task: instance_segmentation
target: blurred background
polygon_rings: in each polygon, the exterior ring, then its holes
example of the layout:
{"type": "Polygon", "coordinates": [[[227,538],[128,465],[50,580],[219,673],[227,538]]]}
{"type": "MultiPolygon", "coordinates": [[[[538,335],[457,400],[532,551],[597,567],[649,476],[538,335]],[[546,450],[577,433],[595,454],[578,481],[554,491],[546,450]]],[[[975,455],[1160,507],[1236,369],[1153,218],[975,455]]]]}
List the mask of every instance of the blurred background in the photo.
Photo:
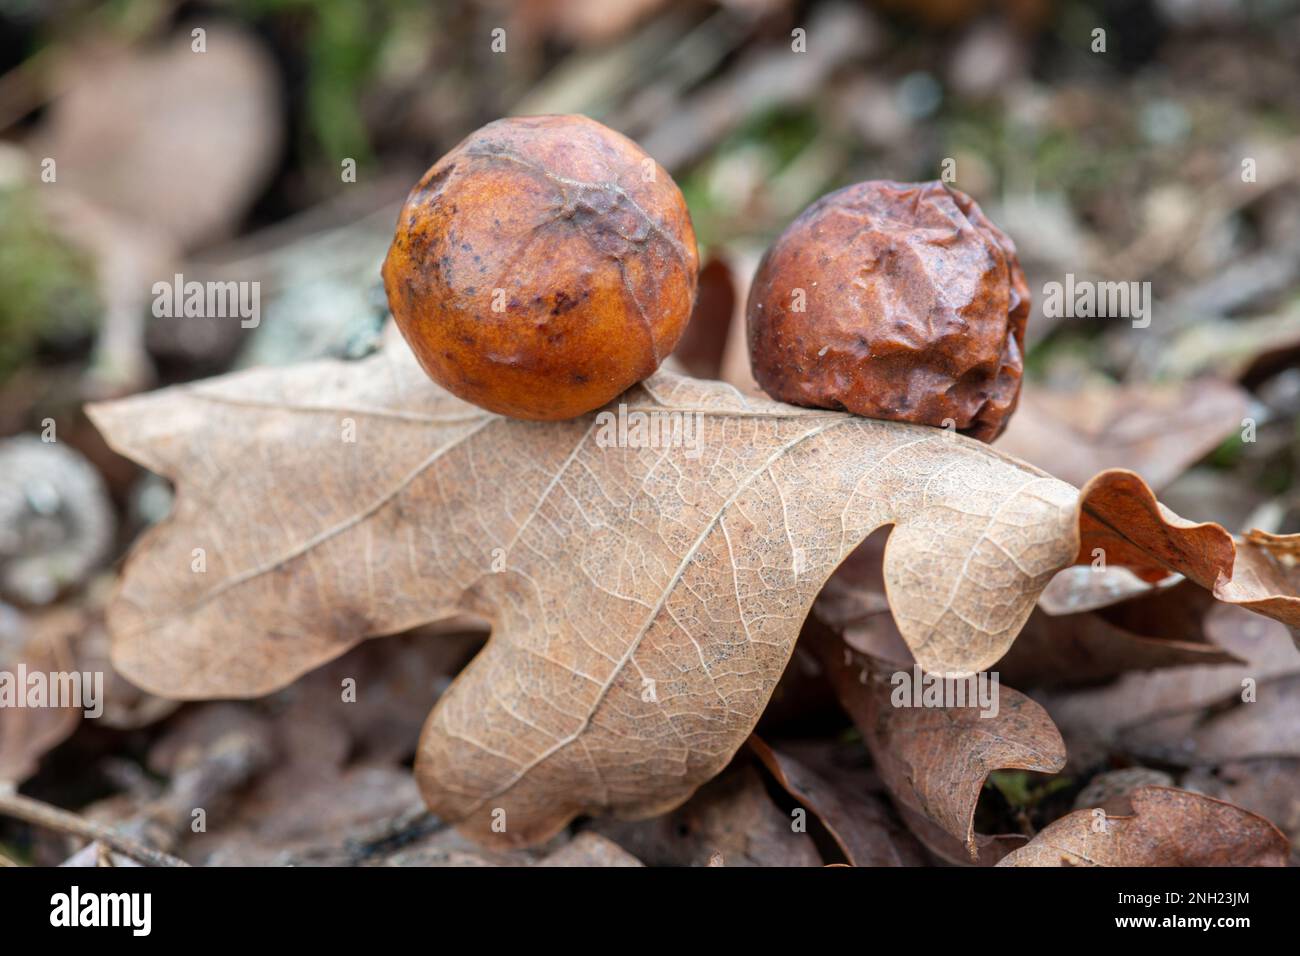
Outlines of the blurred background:
{"type": "MultiPolygon", "coordinates": [[[[672,173],[685,192],[706,261],[701,310],[682,355],[691,372],[718,375],[719,316],[742,297],[757,254],[808,202],[836,187],[867,178],[946,179],[973,196],[1018,243],[1036,305],[1029,327],[1031,377],[1056,391],[1176,383],[1207,375],[1249,388],[1260,448],[1223,447],[1191,482],[1213,501],[1201,513],[1237,527],[1267,499],[1293,517],[1294,428],[1263,429],[1300,408],[1300,371],[1289,368],[1300,333],[1300,95],[1300,5],[1292,0],[878,0],[874,2],[527,0],[518,3],[309,0],[231,0],[227,2],[0,0],[0,436],[36,431],[52,417],[81,452],[79,403],[249,365],[364,353],[386,315],[377,273],[401,199],[421,172],[469,131],[501,115],[581,111],[636,139],[672,173]],[[259,280],[263,320],[255,330],[230,320],[153,319],[151,286],[178,273],[190,280],[259,280]],[[1150,282],[1156,302],[1152,327],[1043,316],[1043,283],[1076,279],[1150,282]],[[1215,469],[1243,467],[1225,490],[1215,469]]],[[[1093,434],[1120,410],[1100,400],[1073,404],[1078,427],[1093,434]]],[[[126,491],[120,461],[106,477],[117,499],[126,491]]]]}
{"type": "MultiPolygon", "coordinates": [[[[1179,514],[1241,530],[1300,532],[1300,3],[1283,0],[826,0],[524,0],[520,3],[309,0],[229,0],[225,2],[0,0],[0,661],[14,659],[39,630],[104,659],[99,612],[116,563],[139,531],[168,512],[168,485],[112,454],[85,420],[82,403],[251,366],[367,354],[388,317],[378,271],[404,194],[429,165],[471,130],[502,115],[582,112],[632,137],[671,172],[687,197],[705,264],[697,313],[676,360],[685,370],[751,387],[738,327],[749,277],[766,244],[813,198],[860,179],[950,179],[1016,240],[1034,298],[1023,405],[999,446],[1077,484],[1112,464],[1137,469],[1179,514]],[[1044,316],[1043,288],[1070,275],[1078,280],[1151,282],[1152,324],[1044,316]],[[153,316],[153,284],[174,277],[260,282],[261,322],[153,316]]],[[[11,731],[9,777],[32,774],[35,757],[71,732],[66,725],[11,731]]],[[[117,727],[143,727],[169,706],[118,687],[117,727]]],[[[60,777],[57,753],[46,790],[101,794],[126,784],[60,777]]]]}

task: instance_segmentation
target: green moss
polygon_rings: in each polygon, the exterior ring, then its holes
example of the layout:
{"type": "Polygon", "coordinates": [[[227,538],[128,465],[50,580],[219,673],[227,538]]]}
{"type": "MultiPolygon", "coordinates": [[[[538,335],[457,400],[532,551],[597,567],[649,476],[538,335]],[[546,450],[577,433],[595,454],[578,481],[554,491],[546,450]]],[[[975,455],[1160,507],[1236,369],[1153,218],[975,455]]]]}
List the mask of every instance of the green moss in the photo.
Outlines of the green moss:
{"type": "MultiPolygon", "coordinates": [[[[768,176],[776,176],[800,155],[817,138],[820,127],[816,114],[806,109],[781,107],[758,111],[741,123],[708,157],[676,178],[688,205],[697,237],[701,246],[727,245],[729,239],[749,233],[755,224],[751,222],[746,210],[725,208],[726,202],[719,204],[712,183],[718,169],[739,153],[758,150],[763,156],[768,176]]],[[[760,226],[774,235],[784,223],[765,223],[760,226]]]]}
{"type": "Polygon", "coordinates": [[[301,29],[306,66],[306,151],[322,164],[335,171],[340,158],[350,157],[363,167],[373,162],[373,151],[361,106],[362,96],[376,78],[386,47],[401,36],[422,8],[418,0],[373,0],[369,3],[356,3],[351,0],[240,0],[238,10],[251,20],[278,18],[301,29]]]}
{"type": "Polygon", "coordinates": [[[1097,329],[1071,329],[1059,327],[1028,349],[1025,358],[1025,373],[1032,380],[1042,380],[1057,363],[1072,361],[1079,366],[1094,370],[1105,369],[1104,343],[1097,329]]]}
{"type": "Polygon", "coordinates": [[[754,114],[725,140],[718,153],[760,143],[772,154],[778,171],[800,154],[816,137],[819,127],[816,115],[807,109],[781,107],[764,110],[754,114]]]}
{"type": "Polygon", "coordinates": [[[33,861],[29,848],[20,848],[14,844],[2,842],[0,842],[0,856],[19,864],[20,865],[28,866],[33,865],[33,861]]]}
{"type": "Polygon", "coordinates": [[[985,786],[998,791],[1012,808],[1029,810],[1052,794],[1072,786],[1072,779],[1065,777],[1046,778],[1039,774],[1018,770],[999,770],[991,772],[985,786]]]}
{"type": "Polygon", "coordinates": [[[1215,468],[1224,469],[1231,469],[1241,462],[1246,450],[1246,445],[1241,436],[1240,432],[1235,432],[1222,442],[1209,456],[1209,464],[1215,468]]]}
{"type": "Polygon", "coordinates": [[[96,293],[93,266],[88,256],[73,248],[47,226],[31,192],[0,189],[0,381],[27,360],[41,341],[56,341],[88,334],[95,327],[101,310],[96,293]]]}

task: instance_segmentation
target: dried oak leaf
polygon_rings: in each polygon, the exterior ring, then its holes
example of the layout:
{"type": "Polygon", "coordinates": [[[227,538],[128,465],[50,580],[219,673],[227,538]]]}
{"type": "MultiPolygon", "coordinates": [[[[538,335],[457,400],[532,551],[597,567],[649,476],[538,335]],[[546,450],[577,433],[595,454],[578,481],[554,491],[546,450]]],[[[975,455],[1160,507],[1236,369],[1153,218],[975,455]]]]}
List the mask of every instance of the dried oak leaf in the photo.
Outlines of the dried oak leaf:
{"type": "Polygon", "coordinates": [[[1298,570],[1277,559],[1278,550],[1295,545],[1300,535],[1275,536],[1267,548],[1253,541],[1236,542],[1221,526],[1213,523],[1196,523],[1183,519],[1161,504],[1139,476],[1124,470],[1111,470],[1095,476],[1080,490],[1080,552],[1076,563],[1092,562],[1095,550],[1103,551],[1107,565],[1125,565],[1149,582],[1162,581],[1174,570],[1212,592],[1220,601],[1241,606],[1287,623],[1296,639],[1296,628],[1300,626],[1300,598],[1297,594],[1298,570]]]}
{"type": "MultiPolygon", "coordinates": [[[[749,748],[776,782],[805,809],[816,816],[846,861],[852,866],[922,866],[925,859],[920,847],[891,816],[887,804],[869,791],[864,772],[831,767],[829,773],[822,773],[786,749],[774,749],[755,734],[748,739],[749,748]]],[[[825,757],[820,749],[815,755],[825,757]]]]}
{"type": "Polygon", "coordinates": [[[1046,711],[1031,699],[1008,687],[998,688],[998,713],[987,715],[979,706],[927,707],[893,705],[890,671],[896,666],[853,650],[814,616],[805,625],[804,638],[824,667],[841,702],[861,732],[878,771],[909,826],[926,845],[945,859],[953,857],[953,844],[964,846],[972,861],[980,858],[981,843],[974,830],[974,811],[988,774],[997,769],[1021,769],[1047,773],[1059,772],[1065,765],[1065,745],[1046,711]],[[934,826],[915,826],[919,819],[934,826]]]}
{"type": "MultiPolygon", "coordinates": [[[[1077,490],[1029,466],[952,433],[743,397],[733,387],[660,373],[623,395],[627,411],[677,417],[683,447],[645,447],[635,433],[618,448],[612,424],[596,416],[545,424],[506,420],[461,403],[428,381],[405,348],[394,345],[363,361],[250,371],[91,407],[90,415],[115,449],[178,484],[174,514],[145,534],[129,560],[109,615],[116,664],[136,684],[176,698],[255,696],[277,689],[364,639],[459,615],[477,615],[493,623],[494,636],[438,703],[425,728],[415,770],[432,809],[488,841],[537,843],[586,811],[641,818],[676,806],[723,767],[751,731],[787,661],[814,596],[835,567],[872,529],[893,523],[884,572],[893,613],[918,662],[929,671],[967,673],[989,666],[1006,651],[1050,577],[1081,551],[1077,490]],[[506,811],[506,834],[495,832],[496,809],[506,811]]],[[[1113,540],[1104,515],[1124,507],[1123,472],[1119,487],[1093,482],[1104,508],[1094,520],[1113,540]]],[[[1187,533],[1179,526],[1156,527],[1160,559],[1187,533]]],[[[1155,561],[1135,540],[1118,539],[1146,573],[1155,561]]],[[[1228,550],[1196,553],[1232,568],[1232,540],[1216,526],[1228,550]]],[[[1267,613],[1300,612],[1267,592],[1257,602],[1267,613]]]]}
{"type": "Polygon", "coordinates": [[[1005,857],[998,866],[1285,866],[1290,846],[1284,835],[1270,822],[1239,807],[1192,792],[1162,787],[1144,787],[1132,793],[1133,816],[1099,817],[1091,809],[1075,811],[1049,825],[1022,848],[1005,857]]]}
{"type": "Polygon", "coordinates": [[[1292,866],[1300,862],[1300,758],[1256,758],[1247,760],[1235,760],[1210,768],[1194,770],[1183,776],[1182,787],[1229,802],[1269,819],[1289,836],[1293,849],[1292,866]]]}

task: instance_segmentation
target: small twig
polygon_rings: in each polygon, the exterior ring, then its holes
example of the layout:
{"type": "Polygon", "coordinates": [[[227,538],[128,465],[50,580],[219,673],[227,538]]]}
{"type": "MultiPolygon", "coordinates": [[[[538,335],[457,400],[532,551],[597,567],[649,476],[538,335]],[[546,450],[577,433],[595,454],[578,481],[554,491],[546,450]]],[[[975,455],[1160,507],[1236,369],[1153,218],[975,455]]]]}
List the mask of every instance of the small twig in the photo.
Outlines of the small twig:
{"type": "Polygon", "coordinates": [[[443,828],[444,824],[429,812],[421,800],[405,810],[365,827],[344,840],[345,847],[357,861],[385,852],[391,852],[404,846],[427,834],[443,828]]]}
{"type": "Polygon", "coordinates": [[[185,867],[190,866],[185,861],[137,842],[123,836],[111,828],[85,819],[78,815],[43,802],[0,787],[0,814],[23,820],[31,824],[66,833],[101,843],[115,851],[145,864],[156,866],[185,867]]]}

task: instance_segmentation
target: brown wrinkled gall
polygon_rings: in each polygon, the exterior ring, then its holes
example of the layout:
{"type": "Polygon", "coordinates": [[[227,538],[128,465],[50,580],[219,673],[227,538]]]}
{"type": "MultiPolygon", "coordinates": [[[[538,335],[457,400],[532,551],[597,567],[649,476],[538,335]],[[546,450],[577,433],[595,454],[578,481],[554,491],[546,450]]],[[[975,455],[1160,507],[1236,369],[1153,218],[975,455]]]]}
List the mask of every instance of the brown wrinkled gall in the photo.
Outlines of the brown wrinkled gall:
{"type": "Polygon", "coordinates": [[[654,371],[675,346],[691,313],[699,263],[694,233],[684,199],[672,178],[631,140],[583,116],[537,116],[496,120],[470,135],[430,169],[408,196],[383,268],[384,285],[395,321],[427,374],[453,394],[488,410],[517,418],[551,420],[571,418],[600,407],[654,371]]]}
{"type": "Polygon", "coordinates": [[[941,426],[949,419],[959,431],[987,442],[999,436],[1017,404],[1023,371],[1024,332],[1030,306],[1029,291],[1011,240],[988,220],[970,197],[937,181],[917,184],[870,180],[829,194],[808,207],[769,248],[758,268],[747,305],[749,350],[755,379],[774,398],[797,405],[842,409],[867,417],[941,426]]]}

